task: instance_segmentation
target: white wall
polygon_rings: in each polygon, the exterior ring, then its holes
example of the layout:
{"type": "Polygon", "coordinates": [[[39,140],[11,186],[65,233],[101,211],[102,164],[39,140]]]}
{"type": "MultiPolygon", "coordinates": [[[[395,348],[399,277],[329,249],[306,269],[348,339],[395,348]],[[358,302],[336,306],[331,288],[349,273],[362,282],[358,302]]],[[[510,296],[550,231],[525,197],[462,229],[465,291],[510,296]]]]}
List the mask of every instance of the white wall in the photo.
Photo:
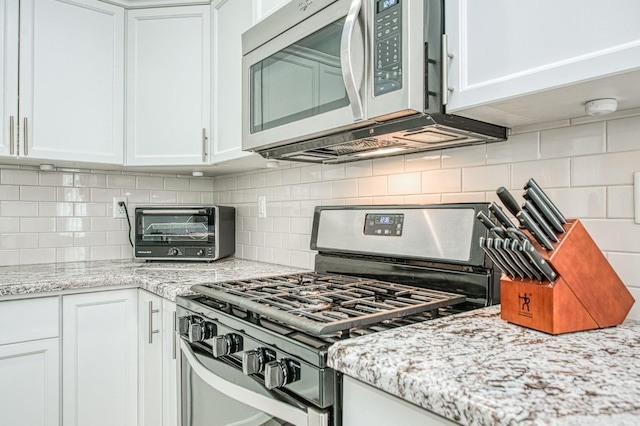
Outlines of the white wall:
{"type": "Polygon", "coordinates": [[[172,175],[128,174],[113,172],[78,170],[44,172],[32,167],[2,166],[0,168],[0,266],[60,262],[115,259],[128,259],[133,257],[127,234],[128,228],[126,219],[112,219],[112,198],[116,196],[127,196],[130,217],[136,204],[189,203],[212,203],[213,178],[191,178],[172,175]]]}
{"type": "MultiPolygon", "coordinates": [[[[220,177],[214,180],[214,199],[215,203],[235,205],[238,209],[236,257],[313,269],[313,253],[309,248],[313,210],[316,205],[442,203],[446,202],[497,201],[494,190],[503,185],[519,196],[526,181],[534,177],[568,218],[580,218],[636,299],[640,301],[640,226],[633,222],[633,171],[640,171],[640,113],[634,111],[630,113],[619,113],[606,121],[584,118],[550,124],[533,129],[520,129],[505,142],[330,166],[289,164],[283,162],[280,169],[220,177]],[[267,219],[258,219],[257,198],[260,194],[267,197],[267,219]]],[[[636,303],[632,316],[640,319],[640,303],[636,303]]]]}

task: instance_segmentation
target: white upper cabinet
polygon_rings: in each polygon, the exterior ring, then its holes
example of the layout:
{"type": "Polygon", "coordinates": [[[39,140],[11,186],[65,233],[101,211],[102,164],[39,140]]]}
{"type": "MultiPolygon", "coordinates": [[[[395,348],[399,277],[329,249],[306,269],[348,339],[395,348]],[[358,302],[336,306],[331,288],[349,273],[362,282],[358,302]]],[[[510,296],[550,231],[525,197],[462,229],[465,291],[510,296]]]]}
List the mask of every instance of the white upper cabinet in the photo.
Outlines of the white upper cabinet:
{"type": "Polygon", "coordinates": [[[0,79],[3,89],[0,107],[0,125],[2,129],[2,136],[0,140],[0,156],[15,156],[17,147],[16,140],[17,136],[16,129],[18,117],[18,64],[19,16],[19,0],[0,0],[0,79]]]}
{"type": "Polygon", "coordinates": [[[291,0],[255,0],[256,8],[256,19],[254,23],[264,18],[283,6],[291,0]]]}
{"type": "Polygon", "coordinates": [[[126,165],[170,165],[207,164],[209,153],[208,143],[211,105],[210,98],[210,6],[187,6],[164,8],[130,10],[127,16],[127,128],[126,136],[127,154],[126,165]]]}
{"type": "Polygon", "coordinates": [[[99,163],[122,164],[124,128],[124,12],[121,8],[95,0],[22,0],[20,4],[20,116],[17,124],[20,129],[20,156],[39,159],[79,161],[99,163]]]}
{"type": "Polygon", "coordinates": [[[0,19],[2,43],[0,78],[4,86],[0,121],[3,131],[0,154],[15,157],[50,160],[80,161],[93,163],[122,164],[123,159],[124,119],[124,11],[119,7],[94,0],[76,0],[72,2],[57,0],[2,0],[0,4],[0,19]]]}
{"type": "Polygon", "coordinates": [[[454,88],[446,110],[511,126],[545,120],[549,121],[584,115],[584,101],[600,97],[617,97],[621,109],[640,106],[637,95],[640,91],[639,75],[640,65],[640,2],[633,0],[620,0],[604,3],[597,0],[531,1],[489,0],[445,0],[445,27],[449,42],[448,51],[454,55],[449,62],[449,86],[454,88]],[[636,78],[628,81],[633,74],[636,78]]]}

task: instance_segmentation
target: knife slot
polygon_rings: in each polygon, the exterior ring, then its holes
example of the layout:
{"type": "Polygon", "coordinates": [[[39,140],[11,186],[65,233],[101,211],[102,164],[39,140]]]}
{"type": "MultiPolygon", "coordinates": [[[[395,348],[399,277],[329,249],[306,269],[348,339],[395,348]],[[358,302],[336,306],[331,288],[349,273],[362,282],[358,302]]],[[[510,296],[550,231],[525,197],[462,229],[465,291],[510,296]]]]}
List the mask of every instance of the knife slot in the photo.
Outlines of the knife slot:
{"type": "Polygon", "coordinates": [[[546,250],[532,240],[535,249],[557,274],[557,278],[551,283],[547,280],[541,282],[535,279],[512,279],[504,274],[501,280],[501,316],[503,320],[516,324],[551,334],[557,334],[615,326],[623,322],[635,301],[631,294],[579,220],[569,219],[564,226],[566,232],[562,234],[559,242],[555,243],[553,251],[546,250]]]}

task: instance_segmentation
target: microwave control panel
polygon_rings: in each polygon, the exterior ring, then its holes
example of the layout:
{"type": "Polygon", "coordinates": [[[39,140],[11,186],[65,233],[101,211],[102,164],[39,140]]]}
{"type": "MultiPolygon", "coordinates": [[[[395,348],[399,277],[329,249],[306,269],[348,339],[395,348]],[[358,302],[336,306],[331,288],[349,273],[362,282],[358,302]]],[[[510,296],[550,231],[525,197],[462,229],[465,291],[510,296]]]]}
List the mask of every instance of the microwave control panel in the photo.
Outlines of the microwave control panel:
{"type": "Polygon", "coordinates": [[[374,73],[374,96],[380,95],[397,90],[402,89],[402,9],[401,0],[377,0],[375,8],[374,25],[375,66],[374,73]]]}
{"type": "Polygon", "coordinates": [[[365,217],[364,234],[367,235],[392,236],[401,236],[402,234],[404,222],[404,214],[366,214],[365,217]]]}

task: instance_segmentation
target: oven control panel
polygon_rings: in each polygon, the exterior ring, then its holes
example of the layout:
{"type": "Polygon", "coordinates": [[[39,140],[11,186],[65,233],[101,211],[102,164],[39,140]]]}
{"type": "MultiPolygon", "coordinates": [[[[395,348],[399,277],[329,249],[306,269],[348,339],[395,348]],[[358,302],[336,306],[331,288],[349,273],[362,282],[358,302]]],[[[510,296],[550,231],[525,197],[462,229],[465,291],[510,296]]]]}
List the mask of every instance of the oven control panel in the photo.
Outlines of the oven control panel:
{"type": "Polygon", "coordinates": [[[404,214],[365,214],[364,235],[394,236],[396,237],[402,235],[404,220],[404,214]]]}

